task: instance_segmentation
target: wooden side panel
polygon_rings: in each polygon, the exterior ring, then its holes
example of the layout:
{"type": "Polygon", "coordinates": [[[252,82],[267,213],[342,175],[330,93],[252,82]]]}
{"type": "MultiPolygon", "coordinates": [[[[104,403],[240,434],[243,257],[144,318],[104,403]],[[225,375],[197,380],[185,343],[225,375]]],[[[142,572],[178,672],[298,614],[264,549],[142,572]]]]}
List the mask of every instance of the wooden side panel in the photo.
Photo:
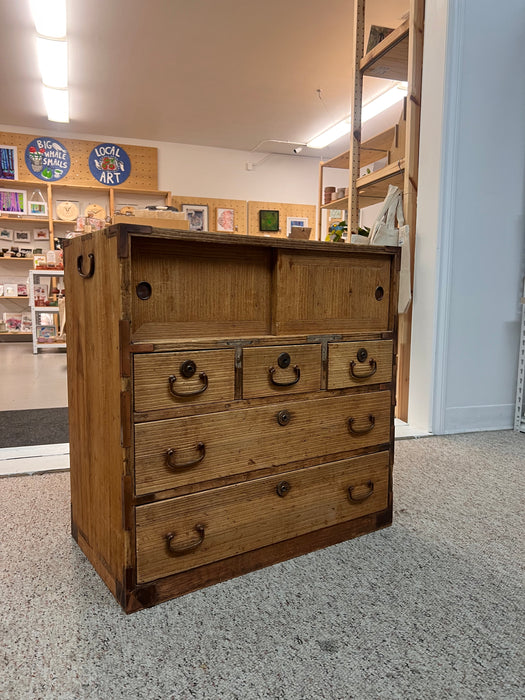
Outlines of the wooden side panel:
{"type": "Polygon", "coordinates": [[[288,345],[252,348],[244,348],[243,353],[243,398],[250,398],[307,392],[321,390],[321,344],[312,344],[310,345],[288,345]],[[289,364],[280,368],[279,363],[279,357],[286,353],[289,357],[289,364]]]}
{"type": "Polygon", "coordinates": [[[146,411],[183,405],[204,404],[212,402],[233,400],[235,387],[235,350],[218,350],[144,354],[135,356],[134,363],[134,390],[135,412],[146,411]],[[182,375],[182,364],[189,361],[195,364],[195,372],[190,378],[182,375]],[[176,379],[170,381],[170,376],[176,379]]]}
{"type": "Polygon", "coordinates": [[[264,334],[268,332],[270,324],[271,250],[247,246],[202,245],[193,243],[155,239],[135,239],[132,246],[132,276],[131,280],[132,300],[132,338],[143,341],[167,338],[176,339],[182,337],[212,337],[225,334],[237,337],[245,333],[264,334]],[[150,283],[152,290],[150,298],[142,301],[135,293],[136,286],[142,282],[150,283]],[[192,331],[193,336],[181,335],[192,331]]]}
{"type": "Polygon", "coordinates": [[[281,464],[295,463],[324,455],[334,455],[375,445],[387,444],[390,438],[391,393],[386,391],[340,397],[302,400],[291,398],[289,403],[272,404],[240,411],[226,411],[209,414],[144,423],[135,425],[135,465],[137,494],[144,494],[281,464]],[[283,424],[279,423],[279,413],[286,410],[290,418],[283,424]],[[168,451],[172,451],[170,459],[174,467],[168,464],[168,451]],[[180,464],[188,464],[186,468],[176,468],[180,464]]]}
{"type": "Polygon", "coordinates": [[[393,341],[359,341],[357,342],[328,343],[328,389],[334,389],[388,382],[392,380],[393,341]],[[359,350],[366,350],[366,357],[360,360],[359,350]]]}
{"type": "Polygon", "coordinates": [[[137,507],[137,581],[144,582],[196,567],[301,535],[305,533],[386,509],[387,503],[389,452],[377,454],[300,470],[219,489],[137,507]],[[201,543],[186,553],[174,554],[169,550],[167,534],[173,535],[171,542],[173,548],[189,547],[202,539],[201,543]],[[288,490],[280,497],[277,490],[285,481],[288,490]]]}
{"type": "Polygon", "coordinates": [[[120,298],[120,273],[116,247],[117,239],[100,234],[74,239],[65,249],[65,282],[67,291],[68,387],[71,494],[73,527],[79,532],[95,556],[91,561],[105,581],[109,576],[120,581],[125,563],[125,548],[122,527],[123,512],[122,493],[122,479],[124,472],[124,451],[121,445],[121,391],[119,338],[120,298]],[[94,255],[95,270],[92,277],[85,279],[77,273],[77,259],[82,254],[84,263],[83,270],[87,269],[88,255],[94,255]],[[102,561],[104,572],[99,570],[102,561]]]}
{"type": "Polygon", "coordinates": [[[273,328],[275,334],[298,333],[333,333],[383,331],[389,330],[389,302],[391,257],[364,254],[356,257],[337,256],[337,252],[322,255],[306,252],[291,253],[281,250],[278,254],[278,261],[276,273],[276,306],[273,328]]]}

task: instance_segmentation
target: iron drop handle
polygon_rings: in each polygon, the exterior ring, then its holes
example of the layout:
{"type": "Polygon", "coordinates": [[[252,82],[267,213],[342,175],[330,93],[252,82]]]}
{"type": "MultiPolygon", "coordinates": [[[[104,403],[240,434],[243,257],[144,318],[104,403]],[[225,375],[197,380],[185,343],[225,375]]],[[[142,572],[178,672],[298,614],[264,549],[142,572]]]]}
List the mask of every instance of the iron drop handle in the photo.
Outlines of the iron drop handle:
{"type": "Polygon", "coordinates": [[[89,265],[89,269],[87,273],[83,273],[83,255],[79,255],[77,258],[77,270],[80,276],[85,279],[91,278],[94,274],[95,268],[95,259],[93,253],[88,253],[89,265]]]}
{"type": "Polygon", "coordinates": [[[169,389],[171,394],[176,397],[181,397],[183,398],[197,395],[203,393],[208,387],[208,378],[205,372],[199,372],[199,378],[203,384],[203,386],[194,391],[186,392],[179,392],[175,390],[175,383],[177,379],[175,375],[171,375],[168,379],[169,383],[169,389]]]}
{"type": "Polygon", "coordinates": [[[177,546],[173,546],[173,540],[175,537],[175,533],[167,533],[165,537],[167,541],[169,552],[175,555],[182,555],[190,552],[194,550],[203,543],[205,535],[205,529],[203,524],[197,524],[193,527],[199,536],[197,540],[187,545],[177,546]]]}
{"type": "Polygon", "coordinates": [[[369,364],[371,368],[369,372],[361,374],[355,374],[355,368],[358,364],[354,361],[350,361],[350,375],[355,379],[359,380],[366,379],[374,375],[377,369],[377,364],[374,359],[370,359],[369,364]]]}
{"type": "Polygon", "coordinates": [[[205,444],[200,441],[197,445],[197,449],[200,453],[198,457],[190,462],[176,464],[178,463],[175,462],[176,450],[172,448],[166,451],[166,461],[168,468],[172,471],[177,471],[186,469],[191,467],[201,462],[204,458],[206,453],[205,444]]]}
{"type": "Polygon", "coordinates": [[[358,496],[354,495],[354,490],[358,487],[354,486],[348,486],[348,492],[349,500],[354,503],[362,502],[368,498],[373,494],[374,488],[374,484],[370,479],[366,484],[368,491],[358,496]]]}
{"type": "Polygon", "coordinates": [[[271,383],[276,386],[282,386],[282,387],[295,385],[300,379],[300,369],[298,365],[295,365],[293,369],[296,376],[294,380],[287,382],[280,382],[275,380],[274,375],[276,371],[275,367],[269,367],[269,371],[270,379],[271,383]]]}
{"type": "Polygon", "coordinates": [[[375,416],[371,414],[368,417],[369,425],[364,428],[355,428],[354,425],[355,420],[352,416],[348,420],[348,429],[351,434],[358,435],[363,435],[369,433],[375,426],[375,416]]]}

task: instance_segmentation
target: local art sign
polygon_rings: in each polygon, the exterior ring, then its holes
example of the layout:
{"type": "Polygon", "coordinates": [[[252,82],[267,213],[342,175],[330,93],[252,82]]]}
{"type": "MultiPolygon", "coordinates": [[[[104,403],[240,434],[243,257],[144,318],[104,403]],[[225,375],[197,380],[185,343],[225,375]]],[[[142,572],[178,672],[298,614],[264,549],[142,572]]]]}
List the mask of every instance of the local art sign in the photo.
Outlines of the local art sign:
{"type": "Polygon", "coordinates": [[[33,139],[26,148],[25,153],[25,162],[29,172],[38,178],[46,182],[59,180],[66,176],[70,168],[71,160],[69,153],[65,147],[58,141],[51,138],[43,137],[33,139]]]}
{"type": "Polygon", "coordinates": [[[106,185],[111,186],[122,184],[129,176],[131,172],[131,162],[129,156],[123,148],[115,144],[107,143],[97,145],[92,151],[89,156],[89,166],[92,176],[99,182],[106,185]]]}

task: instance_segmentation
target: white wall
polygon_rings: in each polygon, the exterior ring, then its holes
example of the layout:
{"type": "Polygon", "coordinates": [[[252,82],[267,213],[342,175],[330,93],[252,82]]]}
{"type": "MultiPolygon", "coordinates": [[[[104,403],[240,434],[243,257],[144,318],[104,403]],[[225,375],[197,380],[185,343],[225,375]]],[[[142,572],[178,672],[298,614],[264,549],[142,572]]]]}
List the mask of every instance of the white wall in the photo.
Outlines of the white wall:
{"type": "MultiPolygon", "coordinates": [[[[440,114],[430,114],[429,107],[441,113],[436,96],[423,104],[420,196],[414,308],[413,371],[411,377],[410,422],[440,433],[512,427],[517,370],[520,292],[525,266],[525,13],[524,0],[507,0],[496,5],[490,0],[449,0],[443,122],[443,133],[439,131],[440,114]],[[429,172],[431,162],[441,174],[438,183],[429,172]]],[[[427,22],[425,54],[426,88],[439,74],[439,43],[432,55],[432,27],[427,22]]],[[[427,2],[427,21],[432,19],[437,3],[427,2]]],[[[442,29],[439,19],[434,18],[437,33],[442,29]]]]}

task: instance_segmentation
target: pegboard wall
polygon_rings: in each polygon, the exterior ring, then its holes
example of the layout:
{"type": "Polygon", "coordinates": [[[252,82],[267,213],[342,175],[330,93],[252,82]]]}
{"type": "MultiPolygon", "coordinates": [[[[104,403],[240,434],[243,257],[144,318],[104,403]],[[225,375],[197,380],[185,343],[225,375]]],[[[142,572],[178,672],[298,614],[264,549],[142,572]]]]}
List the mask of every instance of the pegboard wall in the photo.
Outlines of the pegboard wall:
{"type": "Polygon", "coordinates": [[[308,221],[307,226],[312,228],[311,240],[315,239],[316,209],[316,205],[307,205],[254,201],[248,202],[248,235],[269,235],[273,237],[287,237],[287,221],[288,217],[293,217],[306,218],[308,221]],[[272,232],[261,232],[259,226],[259,210],[275,210],[279,211],[279,231],[274,233],[272,232]]]}
{"type": "MultiPolygon", "coordinates": [[[[134,189],[153,190],[158,190],[158,152],[156,148],[135,146],[118,143],[128,156],[131,162],[131,171],[129,177],[120,185],[111,185],[118,187],[134,189]]],[[[108,186],[97,181],[90,172],[88,161],[91,151],[102,143],[98,141],[89,141],[68,139],[55,136],[68,151],[72,162],[68,174],[56,182],[61,184],[74,185],[81,187],[98,187],[106,190],[108,186]]],[[[18,177],[19,181],[43,183],[27,167],[25,161],[25,154],[26,148],[30,142],[37,138],[41,135],[20,134],[8,132],[0,132],[0,145],[17,146],[18,177]]],[[[54,137],[42,137],[51,140],[54,137]]],[[[2,179],[2,183],[9,182],[2,179]]]]}
{"type": "Polygon", "coordinates": [[[182,204],[201,205],[206,205],[208,208],[208,230],[213,232],[218,230],[217,223],[217,210],[221,208],[234,210],[234,233],[242,234],[246,234],[247,210],[247,205],[246,201],[240,200],[211,198],[207,197],[192,197],[186,196],[172,195],[172,206],[176,207],[182,212],[182,204]]]}

